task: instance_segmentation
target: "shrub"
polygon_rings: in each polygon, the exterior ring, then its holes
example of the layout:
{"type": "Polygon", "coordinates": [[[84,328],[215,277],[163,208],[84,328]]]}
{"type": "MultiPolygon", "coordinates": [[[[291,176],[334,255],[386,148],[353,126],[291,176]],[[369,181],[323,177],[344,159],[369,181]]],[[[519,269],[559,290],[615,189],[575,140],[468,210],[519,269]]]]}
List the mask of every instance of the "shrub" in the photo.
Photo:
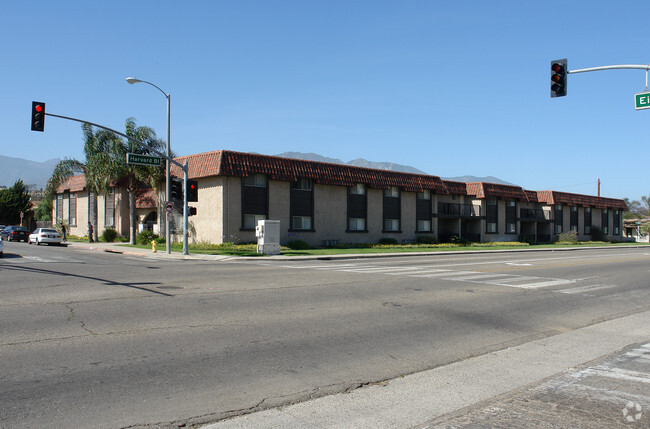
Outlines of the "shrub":
{"type": "Polygon", "coordinates": [[[460,238],[456,236],[452,236],[450,242],[452,243],[461,246],[468,246],[472,243],[470,241],[464,238],[460,238]]]}
{"type": "Polygon", "coordinates": [[[564,244],[574,244],[578,242],[577,237],[577,232],[575,231],[567,231],[569,232],[564,232],[559,234],[558,242],[564,244]]]}
{"type": "Polygon", "coordinates": [[[535,236],[530,234],[520,234],[518,240],[519,242],[524,243],[531,244],[535,244],[535,236]]]}
{"type": "Polygon", "coordinates": [[[437,240],[432,236],[418,236],[416,240],[416,243],[419,244],[437,244],[437,240]]]}
{"type": "Polygon", "coordinates": [[[591,230],[591,241],[604,241],[604,236],[600,227],[592,227],[591,230]]]}
{"type": "Polygon", "coordinates": [[[379,240],[378,244],[383,245],[397,245],[398,243],[398,241],[394,238],[388,238],[384,237],[379,240]]]}
{"type": "Polygon", "coordinates": [[[297,240],[292,240],[288,242],[287,242],[286,246],[291,249],[294,250],[306,250],[310,248],[309,244],[305,241],[304,240],[296,239],[297,240]]]}
{"type": "Polygon", "coordinates": [[[144,230],[138,234],[136,238],[136,242],[139,244],[143,244],[147,245],[151,243],[151,241],[155,240],[158,244],[163,243],[164,243],[165,240],[156,234],[149,230],[144,230]]]}
{"type": "Polygon", "coordinates": [[[112,228],[107,228],[102,232],[101,236],[102,240],[106,242],[113,242],[117,238],[118,234],[116,230],[112,228]]]}

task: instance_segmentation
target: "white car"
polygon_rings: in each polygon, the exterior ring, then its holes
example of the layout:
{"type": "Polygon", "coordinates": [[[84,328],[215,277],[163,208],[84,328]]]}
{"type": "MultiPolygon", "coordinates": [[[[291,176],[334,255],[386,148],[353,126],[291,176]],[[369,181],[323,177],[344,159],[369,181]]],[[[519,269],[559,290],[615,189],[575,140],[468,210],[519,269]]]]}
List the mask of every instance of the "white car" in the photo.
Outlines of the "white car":
{"type": "Polygon", "coordinates": [[[60,233],[56,230],[51,228],[37,228],[29,237],[29,244],[35,243],[39,246],[42,242],[49,245],[52,244],[61,244],[62,241],[60,233]]]}

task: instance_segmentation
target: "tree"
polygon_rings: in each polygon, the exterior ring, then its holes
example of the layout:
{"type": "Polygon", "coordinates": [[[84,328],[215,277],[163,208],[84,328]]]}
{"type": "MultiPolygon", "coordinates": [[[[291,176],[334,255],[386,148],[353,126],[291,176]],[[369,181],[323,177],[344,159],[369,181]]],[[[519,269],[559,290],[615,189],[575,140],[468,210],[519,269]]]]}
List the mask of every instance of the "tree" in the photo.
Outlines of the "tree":
{"type": "Polygon", "coordinates": [[[89,193],[90,221],[94,226],[95,241],[98,235],[97,226],[97,194],[108,192],[110,185],[117,176],[118,169],[112,155],[119,144],[119,139],[113,133],[103,130],[96,131],[88,124],[81,124],[84,137],[84,148],[85,162],[74,159],[66,158],[57,164],[46,186],[45,198],[52,202],[56,197],[56,192],[59,186],[64,183],[67,178],[78,173],[83,173],[85,177],[86,187],[89,193]]]}
{"type": "Polygon", "coordinates": [[[20,215],[21,211],[25,215],[31,213],[31,206],[32,208],[31,198],[27,189],[21,180],[17,180],[13,186],[7,189],[0,190],[0,222],[8,225],[17,224],[20,222],[20,215]]]}
{"type": "MultiPolygon", "coordinates": [[[[125,186],[129,196],[130,244],[136,244],[137,230],[137,222],[136,203],[137,191],[144,186],[149,186],[154,188],[158,188],[165,174],[164,166],[154,167],[126,164],[126,153],[133,153],[147,155],[156,155],[148,149],[132,142],[120,139],[120,144],[116,146],[114,154],[117,167],[117,181],[125,186]]],[[[126,131],[126,135],[146,144],[150,147],[161,152],[165,152],[165,145],[163,141],[157,138],[155,133],[151,128],[143,126],[137,126],[134,118],[128,118],[125,125],[126,131]]]]}

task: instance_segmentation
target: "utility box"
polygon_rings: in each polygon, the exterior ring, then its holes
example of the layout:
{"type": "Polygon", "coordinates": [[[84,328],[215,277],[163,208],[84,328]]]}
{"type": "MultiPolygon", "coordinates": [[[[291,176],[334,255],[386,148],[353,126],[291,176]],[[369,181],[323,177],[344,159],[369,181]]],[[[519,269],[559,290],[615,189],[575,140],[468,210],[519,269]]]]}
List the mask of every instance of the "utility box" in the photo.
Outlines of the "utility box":
{"type": "Polygon", "coordinates": [[[269,255],[276,255],[281,253],[280,240],[280,220],[259,220],[256,227],[257,247],[257,253],[261,253],[269,255]]]}

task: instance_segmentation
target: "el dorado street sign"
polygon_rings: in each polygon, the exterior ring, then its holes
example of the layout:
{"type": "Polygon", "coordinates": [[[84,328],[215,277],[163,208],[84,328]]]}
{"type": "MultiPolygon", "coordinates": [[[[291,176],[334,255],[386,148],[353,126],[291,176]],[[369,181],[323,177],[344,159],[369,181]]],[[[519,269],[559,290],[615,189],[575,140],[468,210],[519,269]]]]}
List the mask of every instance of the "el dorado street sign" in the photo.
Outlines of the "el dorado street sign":
{"type": "Polygon", "coordinates": [[[650,92],[645,92],[641,93],[635,94],[635,109],[638,110],[646,109],[650,109],[650,92]]]}
{"type": "Polygon", "coordinates": [[[150,166],[161,166],[161,158],[152,156],[135,154],[131,153],[127,153],[127,164],[132,164],[150,166]]]}

